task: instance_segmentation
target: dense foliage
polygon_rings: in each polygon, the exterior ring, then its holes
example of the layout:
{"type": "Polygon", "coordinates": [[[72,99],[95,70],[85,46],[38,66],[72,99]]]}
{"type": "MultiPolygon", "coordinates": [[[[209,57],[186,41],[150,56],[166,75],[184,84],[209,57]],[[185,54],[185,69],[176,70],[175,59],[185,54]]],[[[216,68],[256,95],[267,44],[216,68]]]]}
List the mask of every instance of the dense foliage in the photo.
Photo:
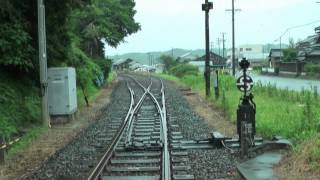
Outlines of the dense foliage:
{"type": "Polygon", "coordinates": [[[283,49],[283,61],[285,62],[289,62],[296,61],[297,55],[297,50],[293,48],[289,48],[287,49],[283,49]]]}
{"type": "MultiPolygon", "coordinates": [[[[87,101],[89,89],[102,86],[111,69],[111,61],[105,58],[105,51],[104,47],[105,43],[115,47],[124,41],[125,37],[140,30],[140,24],[134,21],[134,16],[136,12],[134,9],[135,3],[133,0],[65,0],[57,2],[56,0],[44,0],[46,11],[46,26],[48,67],[61,66],[71,66],[76,68],[77,74],[77,82],[78,86],[85,97],[87,101]]],[[[37,16],[37,1],[31,0],[0,0],[0,76],[6,77],[0,84],[0,108],[13,106],[11,114],[7,113],[0,114],[0,135],[9,134],[3,127],[14,127],[21,126],[23,122],[33,123],[39,116],[38,111],[33,109],[38,109],[39,101],[39,80],[37,16]],[[21,116],[16,116],[14,120],[12,116],[16,111],[22,112],[21,116]],[[5,79],[10,79],[12,86],[6,86],[5,79]],[[21,94],[19,88],[29,90],[21,94]],[[14,101],[15,97],[20,99],[18,104],[14,101]],[[28,108],[28,106],[22,103],[31,103],[28,108]],[[23,86],[17,86],[14,84],[22,84],[23,86]]],[[[11,128],[12,132],[16,130],[11,128]]]]}
{"type": "Polygon", "coordinates": [[[163,71],[166,73],[167,72],[174,66],[178,64],[178,62],[171,56],[166,55],[162,55],[160,58],[161,61],[164,65],[163,71]]]}
{"type": "Polygon", "coordinates": [[[198,67],[194,66],[194,65],[182,63],[172,67],[171,69],[170,67],[169,73],[176,76],[180,78],[187,75],[197,75],[199,72],[198,67]]]}
{"type": "Polygon", "coordinates": [[[163,73],[168,73],[175,76],[180,77],[180,78],[187,75],[197,75],[199,72],[198,67],[192,65],[184,62],[180,63],[177,58],[177,60],[175,60],[172,56],[162,55],[160,58],[161,61],[164,65],[163,73]]]}
{"type": "Polygon", "coordinates": [[[320,77],[320,65],[314,64],[306,64],[304,68],[308,76],[315,76],[320,77]]]}

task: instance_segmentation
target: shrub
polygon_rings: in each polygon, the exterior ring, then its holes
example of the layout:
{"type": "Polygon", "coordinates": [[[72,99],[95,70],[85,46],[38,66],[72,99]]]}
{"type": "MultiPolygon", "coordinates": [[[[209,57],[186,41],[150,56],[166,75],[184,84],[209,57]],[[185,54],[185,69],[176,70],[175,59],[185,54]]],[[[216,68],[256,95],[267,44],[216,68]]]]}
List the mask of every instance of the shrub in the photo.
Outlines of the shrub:
{"type": "Polygon", "coordinates": [[[180,78],[187,75],[197,75],[199,72],[198,67],[194,66],[190,64],[179,64],[175,66],[171,68],[170,67],[169,73],[176,76],[180,78]]]}
{"type": "Polygon", "coordinates": [[[306,64],[308,65],[304,65],[306,66],[304,67],[307,74],[311,76],[318,75],[320,74],[320,65],[312,64],[306,64]]]}

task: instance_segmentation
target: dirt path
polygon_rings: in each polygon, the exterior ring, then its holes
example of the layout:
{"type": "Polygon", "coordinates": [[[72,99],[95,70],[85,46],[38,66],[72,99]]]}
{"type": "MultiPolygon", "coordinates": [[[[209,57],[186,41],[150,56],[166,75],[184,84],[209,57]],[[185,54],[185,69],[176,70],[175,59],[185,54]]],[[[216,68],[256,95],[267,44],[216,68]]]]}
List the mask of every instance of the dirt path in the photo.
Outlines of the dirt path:
{"type": "Polygon", "coordinates": [[[24,149],[17,152],[14,156],[7,159],[5,165],[0,166],[0,179],[9,180],[16,179],[20,179],[33,172],[39,168],[45,161],[57,151],[62,148],[71,141],[84,129],[98,118],[101,113],[101,111],[110,101],[110,97],[116,82],[113,82],[109,87],[102,89],[100,93],[94,102],[92,102],[90,107],[85,107],[80,110],[82,112],[78,112],[76,118],[68,124],[64,125],[55,126],[39,137],[33,142],[24,149]]]}

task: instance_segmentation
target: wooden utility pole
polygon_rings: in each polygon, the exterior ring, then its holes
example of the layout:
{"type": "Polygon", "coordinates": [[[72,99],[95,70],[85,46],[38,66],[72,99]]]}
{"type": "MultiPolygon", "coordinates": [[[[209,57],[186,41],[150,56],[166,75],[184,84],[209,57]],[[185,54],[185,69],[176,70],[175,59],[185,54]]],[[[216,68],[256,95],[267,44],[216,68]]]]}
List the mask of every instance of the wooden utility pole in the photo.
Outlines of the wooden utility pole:
{"type": "Polygon", "coordinates": [[[241,11],[241,9],[235,9],[234,0],[232,0],[232,9],[230,9],[232,10],[228,9],[225,11],[230,11],[232,12],[232,73],[234,77],[235,75],[235,68],[236,64],[235,57],[235,11],[241,11]]]}
{"type": "Polygon", "coordinates": [[[235,20],[234,16],[235,16],[234,0],[232,0],[232,73],[234,77],[235,75],[235,23],[234,20],[235,22],[234,18],[235,20]]]}
{"type": "Polygon", "coordinates": [[[219,38],[217,38],[218,49],[219,55],[220,57],[221,55],[221,45],[220,47],[221,43],[221,39],[219,38]]]}
{"type": "Polygon", "coordinates": [[[205,4],[202,4],[202,10],[205,11],[205,41],[206,53],[205,66],[205,70],[204,77],[205,75],[206,92],[206,96],[209,97],[210,95],[210,66],[209,68],[210,62],[210,57],[209,42],[210,44],[209,37],[209,12],[212,8],[213,10],[213,4],[212,2],[208,2],[208,0],[205,0],[205,4]]]}
{"type": "Polygon", "coordinates": [[[225,38],[225,34],[227,33],[223,32],[222,35],[223,51],[222,49],[223,54],[222,52],[223,58],[225,58],[225,40],[226,42],[225,38]]]}
{"type": "Polygon", "coordinates": [[[214,42],[210,42],[210,50],[213,54],[214,52],[214,42]]]}
{"type": "Polygon", "coordinates": [[[42,100],[41,104],[42,120],[43,124],[47,126],[50,126],[49,118],[48,103],[48,89],[47,66],[47,62],[46,41],[46,35],[45,14],[45,7],[43,1],[44,0],[37,0],[38,14],[38,31],[39,55],[40,75],[40,83],[42,100]]]}

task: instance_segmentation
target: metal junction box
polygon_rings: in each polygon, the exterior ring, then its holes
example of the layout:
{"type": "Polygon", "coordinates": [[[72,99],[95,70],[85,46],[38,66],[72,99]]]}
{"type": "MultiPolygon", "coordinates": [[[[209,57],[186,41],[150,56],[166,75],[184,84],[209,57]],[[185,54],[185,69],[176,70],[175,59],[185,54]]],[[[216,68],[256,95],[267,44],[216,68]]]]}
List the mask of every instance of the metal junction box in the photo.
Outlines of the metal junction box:
{"type": "Polygon", "coordinates": [[[74,113],[77,109],[77,102],[76,79],[76,73],[74,68],[66,67],[61,67],[57,68],[49,68],[48,71],[48,92],[49,98],[48,96],[49,111],[50,115],[69,115],[74,113]]]}

